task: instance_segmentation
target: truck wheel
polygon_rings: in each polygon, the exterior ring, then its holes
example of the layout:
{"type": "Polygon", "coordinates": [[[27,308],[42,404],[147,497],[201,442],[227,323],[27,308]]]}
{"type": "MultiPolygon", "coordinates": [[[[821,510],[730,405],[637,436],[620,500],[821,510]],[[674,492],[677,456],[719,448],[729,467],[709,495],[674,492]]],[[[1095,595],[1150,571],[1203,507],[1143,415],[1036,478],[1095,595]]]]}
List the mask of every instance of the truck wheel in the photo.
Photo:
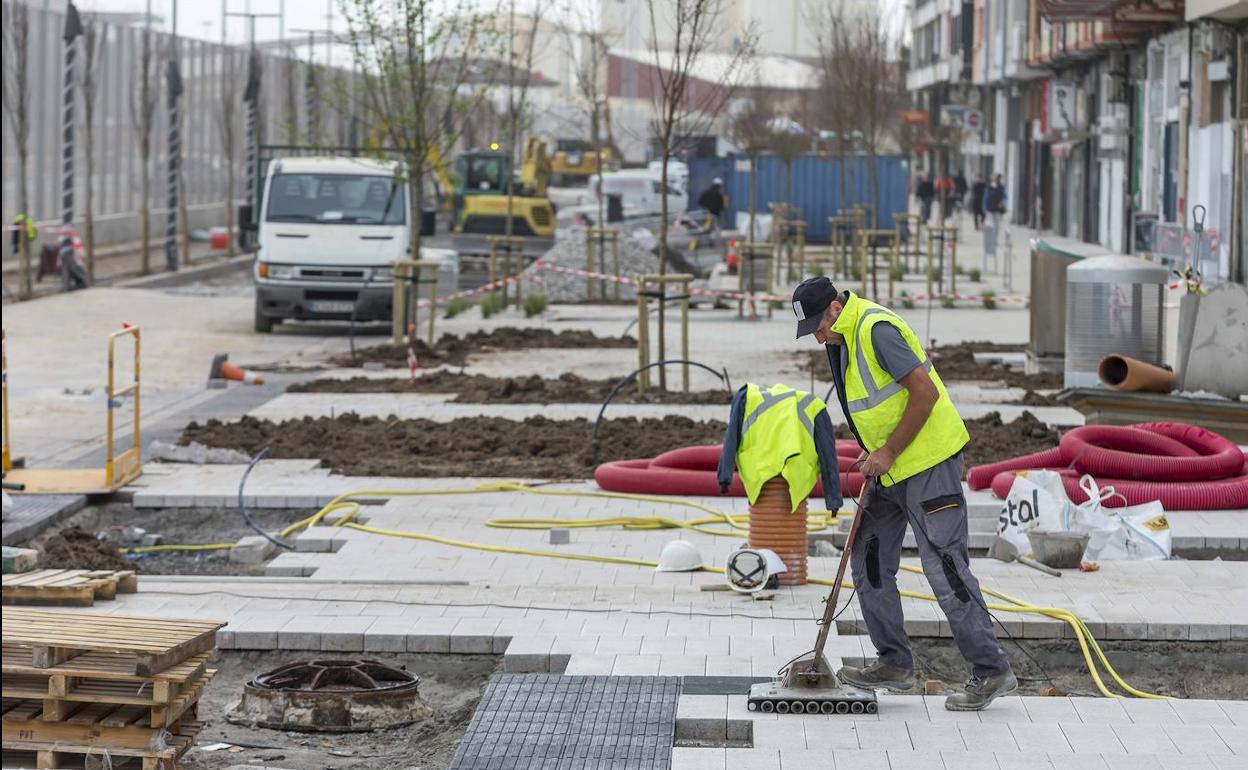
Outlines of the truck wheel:
{"type": "Polygon", "coordinates": [[[262,313],[257,303],[254,315],[254,332],[264,334],[271,333],[274,325],[274,319],[262,313]]]}

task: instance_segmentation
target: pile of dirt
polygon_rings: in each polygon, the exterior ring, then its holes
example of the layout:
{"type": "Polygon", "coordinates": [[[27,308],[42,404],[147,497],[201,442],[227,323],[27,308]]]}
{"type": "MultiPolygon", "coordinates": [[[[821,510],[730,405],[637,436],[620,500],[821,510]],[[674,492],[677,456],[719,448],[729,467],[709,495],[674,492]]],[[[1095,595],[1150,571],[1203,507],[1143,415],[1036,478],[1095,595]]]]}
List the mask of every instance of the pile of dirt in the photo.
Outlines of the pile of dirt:
{"type": "Polygon", "coordinates": [[[1029,390],[1054,390],[1063,388],[1063,375],[1059,372],[1028,374],[998,363],[977,363],[973,354],[987,352],[1023,352],[1026,346],[979,342],[970,342],[954,345],[936,346],[929,351],[936,369],[944,381],[999,381],[1010,387],[1017,387],[1029,390]]]}
{"type": "MultiPolygon", "coordinates": [[[[1057,390],[1063,388],[1063,375],[1059,372],[1028,374],[1001,364],[975,362],[974,353],[995,352],[1022,352],[1026,348],[1022,345],[974,341],[952,345],[933,346],[928,352],[939,375],[944,382],[965,381],[998,381],[1009,387],[1023,388],[1030,392],[1018,403],[1030,406],[1045,406],[1056,405],[1050,397],[1033,392],[1040,390],[1057,390]]],[[[800,369],[803,373],[814,372],[818,378],[830,378],[826,351],[820,348],[798,354],[800,369]]]]}
{"type": "Polygon", "coordinates": [[[59,569],[112,570],[137,570],[135,564],[123,558],[117,547],[99,540],[94,533],[75,527],[63,531],[46,539],[43,544],[39,562],[40,568],[59,569]]]}
{"type": "Polygon", "coordinates": [[[1025,411],[1011,423],[1005,423],[998,412],[992,412],[978,418],[964,420],[971,438],[964,451],[964,464],[966,469],[983,464],[990,463],[1057,447],[1062,431],[1048,426],[1029,412],[1025,411]]]}
{"type": "MultiPolygon", "coordinates": [[[[635,348],[638,340],[628,335],[617,337],[599,337],[589,330],[566,329],[556,332],[544,327],[501,327],[491,330],[479,330],[462,337],[444,333],[433,347],[421,339],[414,340],[412,347],[421,367],[427,368],[444,364],[464,365],[472,354],[488,352],[497,349],[522,349],[545,348],[572,349],[599,348],[635,348]]],[[[350,355],[336,357],[329,362],[334,365],[347,367],[371,363],[381,363],[390,367],[407,368],[408,345],[384,344],[357,349],[354,361],[350,355]]]]}
{"type": "MultiPolygon", "coordinates": [[[[457,393],[453,401],[459,403],[601,403],[619,380],[613,379],[587,379],[568,372],[552,380],[538,376],[503,378],[438,370],[415,378],[380,378],[322,379],[291,385],[287,392],[361,393],[457,393]]],[[[708,391],[661,391],[653,387],[643,394],[639,392],[635,384],[626,384],[616,395],[613,402],[655,404],[729,404],[732,395],[725,389],[708,391]]]]}
{"type": "MultiPolygon", "coordinates": [[[[471,417],[442,422],[420,419],[378,418],[346,414],[334,418],[308,417],[279,423],[247,417],[227,424],[212,419],[203,425],[192,423],[184,430],[181,441],[237,449],[250,455],[267,446],[273,459],[317,458],[337,473],[360,476],[445,477],[587,478],[592,476],[591,436],[593,423],[586,419],[562,420],[534,417],[520,421],[491,417],[471,417]]],[[[679,415],[645,419],[627,418],[604,420],[600,432],[599,461],[652,457],[677,447],[722,442],[726,424],[718,421],[695,421],[679,415]]]]}

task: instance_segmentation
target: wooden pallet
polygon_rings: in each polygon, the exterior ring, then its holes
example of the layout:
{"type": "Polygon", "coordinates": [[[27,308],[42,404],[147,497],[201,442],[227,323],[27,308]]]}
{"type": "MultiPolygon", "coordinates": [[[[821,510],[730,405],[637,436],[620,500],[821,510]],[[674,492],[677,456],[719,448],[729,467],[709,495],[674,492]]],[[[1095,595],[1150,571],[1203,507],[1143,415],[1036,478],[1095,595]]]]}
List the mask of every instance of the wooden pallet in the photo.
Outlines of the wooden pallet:
{"type": "MultiPolygon", "coordinates": [[[[203,727],[203,723],[184,719],[177,731],[164,733],[164,749],[113,746],[97,737],[82,743],[72,743],[62,740],[35,740],[32,733],[28,738],[15,729],[15,737],[10,739],[10,720],[7,712],[4,716],[4,731],[3,747],[6,759],[11,753],[26,757],[35,754],[35,763],[18,766],[54,770],[83,767],[86,755],[93,756],[98,763],[106,754],[113,762],[113,768],[125,766],[141,768],[141,770],[178,770],[180,760],[194,743],[196,737],[203,727]]],[[[80,732],[92,730],[91,723],[85,723],[72,726],[68,723],[41,722],[33,726],[36,731],[42,725],[67,725],[59,729],[66,732],[80,732]]],[[[113,731],[127,729],[99,727],[95,729],[113,731]]],[[[46,736],[51,732],[45,729],[37,733],[46,736]]],[[[20,722],[15,718],[11,723],[16,727],[20,722]]],[[[29,708],[20,713],[27,714],[29,708]]],[[[10,705],[6,700],[5,709],[10,705]]]]}
{"type": "Polygon", "coordinates": [[[52,668],[91,651],[114,653],[127,656],[126,670],[138,676],[151,676],[197,655],[211,651],[215,645],[215,632],[226,623],[214,621],[94,614],[5,607],[0,615],[0,628],[5,648],[12,647],[17,658],[12,662],[41,669],[52,668]]]}
{"type": "MultiPolygon", "coordinates": [[[[154,725],[151,721],[152,709],[142,706],[108,703],[72,703],[19,699],[3,699],[3,742],[5,746],[23,742],[79,746],[95,746],[110,750],[134,750],[150,756],[173,757],[174,750],[167,740],[170,734],[180,730],[181,720],[165,725],[154,725]]],[[[186,721],[195,722],[194,704],[190,704],[179,717],[186,716],[186,721]]]]}
{"type": "Polygon", "coordinates": [[[2,687],[4,699],[40,700],[44,706],[43,716],[45,720],[58,720],[81,709],[77,704],[88,703],[135,706],[149,711],[149,724],[153,727],[167,727],[175,724],[190,709],[197,704],[205,688],[215,675],[216,669],[202,669],[193,677],[178,685],[164,687],[158,695],[152,682],[69,678],[61,676],[46,677],[38,674],[5,674],[2,687]]]}
{"type": "Polygon", "coordinates": [[[2,583],[2,604],[36,604],[70,606],[91,606],[96,599],[111,600],[118,593],[133,593],[137,591],[137,575],[132,571],[42,569],[25,573],[4,575],[2,583]]]}
{"type": "MultiPolygon", "coordinates": [[[[35,768],[51,770],[82,770],[86,762],[92,761],[97,764],[86,764],[87,767],[103,766],[102,755],[97,751],[90,761],[82,754],[63,752],[24,750],[5,750],[0,754],[0,768],[35,768]]],[[[146,767],[152,770],[180,770],[184,767],[176,760],[172,761],[156,759],[150,760],[151,764],[145,765],[142,757],[125,757],[110,753],[109,758],[111,770],[142,770],[146,767]]]]}

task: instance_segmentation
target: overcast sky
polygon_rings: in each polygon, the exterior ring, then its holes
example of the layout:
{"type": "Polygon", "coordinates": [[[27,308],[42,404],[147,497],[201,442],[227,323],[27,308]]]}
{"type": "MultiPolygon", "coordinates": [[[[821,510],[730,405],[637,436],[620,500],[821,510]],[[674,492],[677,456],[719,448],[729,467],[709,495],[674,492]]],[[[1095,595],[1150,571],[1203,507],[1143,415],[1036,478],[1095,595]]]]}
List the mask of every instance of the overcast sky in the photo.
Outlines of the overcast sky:
{"type": "MultiPolygon", "coordinates": [[[[149,3],[153,13],[164,18],[163,29],[169,29],[176,2],[178,31],[183,35],[216,41],[221,40],[223,1],[219,0],[76,0],[81,11],[97,10],[143,12],[149,3]]],[[[339,7],[340,0],[223,0],[231,13],[277,14],[284,9],[286,37],[298,37],[298,29],[325,29],[327,12],[332,16],[332,29],[343,32],[345,26],[339,7]]],[[[588,6],[596,8],[603,0],[540,0],[544,8],[551,9],[542,16],[566,16],[568,6],[588,6]]],[[[279,37],[281,30],[278,18],[260,18],[255,21],[257,40],[273,40],[279,37]]],[[[229,17],[226,21],[227,42],[242,43],[247,40],[247,19],[229,17]]],[[[906,0],[879,0],[890,27],[899,28],[906,0]]],[[[504,6],[511,0],[467,0],[484,8],[504,6]]],[[[535,0],[515,0],[516,9],[521,12],[532,8],[535,0]]],[[[66,0],[28,0],[34,7],[45,1],[53,7],[63,6],[66,0]]],[[[453,7],[461,0],[432,0],[453,7]]],[[[826,0],[808,0],[814,4],[826,0]]]]}

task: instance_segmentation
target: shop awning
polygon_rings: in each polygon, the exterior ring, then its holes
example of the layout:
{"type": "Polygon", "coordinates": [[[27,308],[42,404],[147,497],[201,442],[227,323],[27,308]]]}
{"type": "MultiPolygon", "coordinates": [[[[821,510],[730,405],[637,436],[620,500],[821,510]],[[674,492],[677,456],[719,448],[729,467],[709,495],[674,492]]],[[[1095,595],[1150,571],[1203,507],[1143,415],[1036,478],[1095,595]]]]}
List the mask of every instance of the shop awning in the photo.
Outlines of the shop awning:
{"type": "Polygon", "coordinates": [[[1048,20],[1056,22],[1094,20],[1129,22],[1178,22],[1183,20],[1184,0],[1039,0],[1040,14],[1048,20]]]}

